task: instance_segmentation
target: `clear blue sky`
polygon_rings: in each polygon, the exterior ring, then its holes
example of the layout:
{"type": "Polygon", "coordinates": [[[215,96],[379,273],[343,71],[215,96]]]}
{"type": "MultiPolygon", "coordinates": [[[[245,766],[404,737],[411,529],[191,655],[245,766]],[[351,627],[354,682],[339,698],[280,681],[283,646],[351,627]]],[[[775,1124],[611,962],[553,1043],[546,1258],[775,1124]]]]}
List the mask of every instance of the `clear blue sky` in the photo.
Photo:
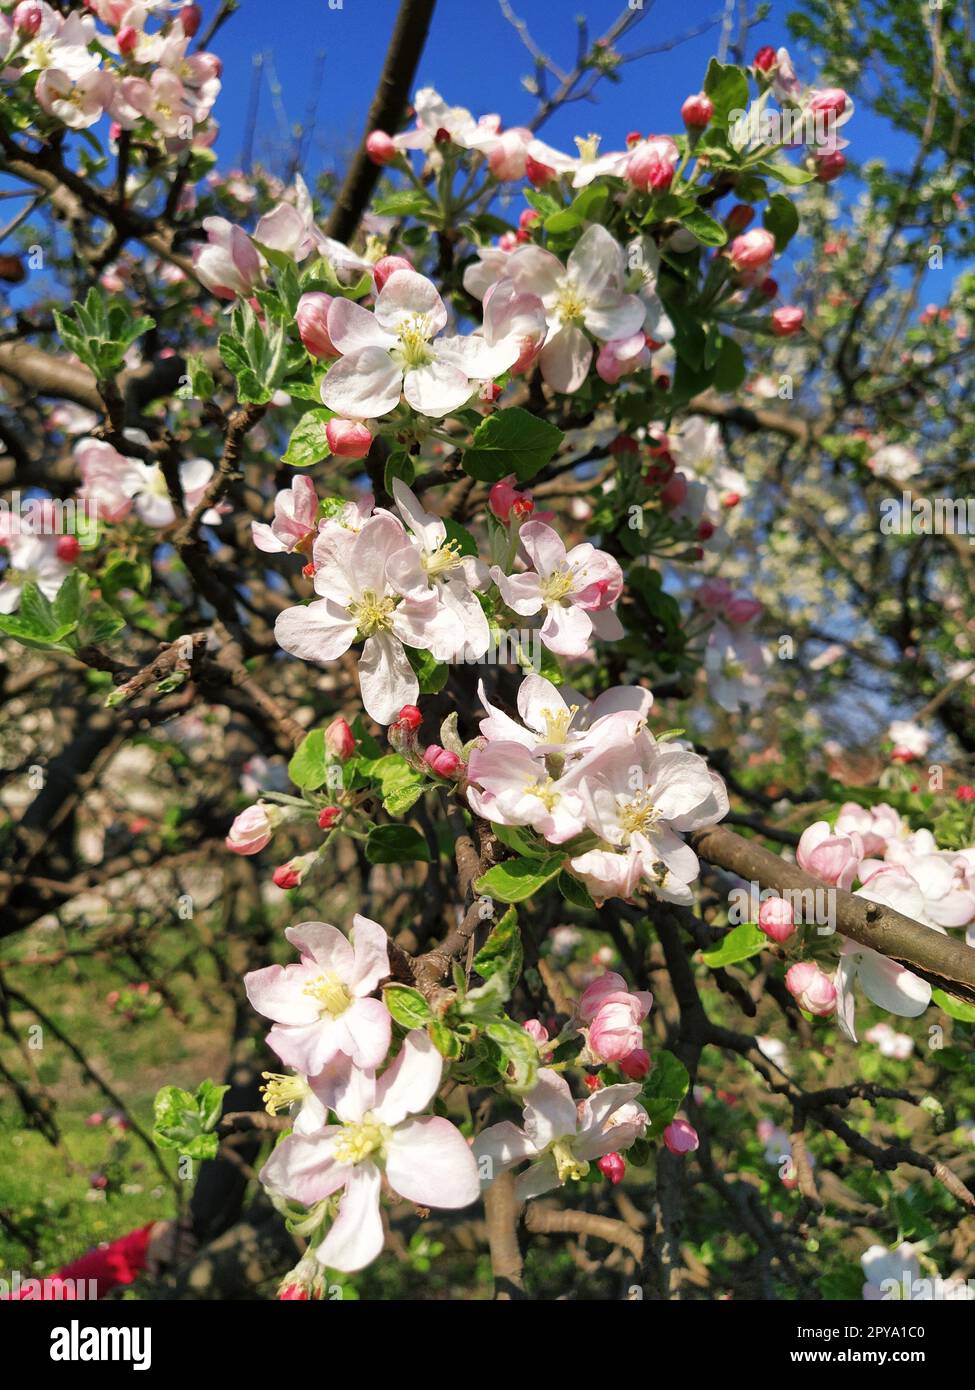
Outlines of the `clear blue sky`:
{"type": "MultiPolygon", "coordinates": [[[[330,9],[328,0],[244,0],[239,11],[224,27],[213,46],[225,62],[224,88],[214,112],[222,125],[218,148],[223,166],[238,161],[245,129],[253,54],[269,52],[281,91],[276,105],[265,82],[261,95],[256,156],[271,152],[261,135],[282,143],[287,124],[304,118],[320,52],[325,54],[317,127],[305,173],[314,173],[344,159],[359,139],[398,7],[398,0],[342,0],[342,9],[330,9]]],[[[520,84],[533,62],[495,0],[439,0],[416,85],[434,85],[452,104],[467,106],[476,114],[497,110],[507,126],[529,119],[536,103],[520,84]]],[[[700,87],[709,57],[717,50],[721,23],[670,51],[647,57],[624,68],[621,85],[601,81],[597,101],[568,105],[553,116],[543,132],[550,143],[571,149],[573,135],[601,131],[604,149],[620,148],[628,131],[656,132],[680,129],[679,109],[684,96],[700,87]]],[[[539,46],[566,70],[572,66],[576,48],[575,15],[585,12],[593,38],[604,32],[623,10],[625,0],[510,0],[516,15],[526,21],[539,46]]],[[[645,0],[647,15],[622,43],[623,51],[664,43],[719,16],[724,0],[645,0]]],[[[905,159],[905,141],[860,108],[848,129],[857,159],[880,155],[897,164],[905,159]]],[[[790,0],[773,0],[769,17],[751,33],[748,57],[762,44],[787,44],[786,15],[797,6],[790,0]]],[[[817,74],[813,56],[793,50],[801,79],[812,82],[817,74]]],[[[203,0],[209,19],[217,0],[203,0]]]]}

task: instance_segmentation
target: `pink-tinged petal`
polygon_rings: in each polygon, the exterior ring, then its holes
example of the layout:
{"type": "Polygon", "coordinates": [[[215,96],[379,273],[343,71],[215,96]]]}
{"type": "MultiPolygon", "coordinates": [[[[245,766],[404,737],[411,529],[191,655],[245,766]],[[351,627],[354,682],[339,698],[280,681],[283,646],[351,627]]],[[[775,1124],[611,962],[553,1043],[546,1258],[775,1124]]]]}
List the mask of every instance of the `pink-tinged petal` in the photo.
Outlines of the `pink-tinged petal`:
{"type": "Polygon", "coordinates": [[[354,954],[352,945],[343,933],[332,925],[319,922],[307,922],[286,929],[285,935],[289,942],[305,957],[309,957],[321,970],[333,972],[345,983],[350,983],[354,970],[354,954]]]}
{"type": "Polygon", "coordinates": [[[346,1184],[352,1171],[349,1166],[335,1161],[334,1152],[335,1142],[341,1132],[338,1126],[329,1126],[312,1136],[291,1135],[282,1140],[273,1151],[260,1173],[260,1180],[274,1195],[283,1196],[309,1206],[329,1196],[346,1184]]]}
{"type": "Polygon", "coordinates": [[[344,418],[365,419],[380,417],[394,410],[399,403],[402,389],[402,371],[386,350],[379,347],[367,347],[337,361],[330,369],[321,386],[321,397],[325,405],[344,418]]]}
{"type": "Polygon", "coordinates": [[[306,606],[299,605],[285,610],[278,615],[275,624],[275,638],[285,651],[304,660],[325,663],[336,660],[351,646],[356,637],[357,625],[348,617],[348,612],[330,599],[320,599],[306,606]]]}
{"type": "Polygon", "coordinates": [[[569,255],[567,262],[567,269],[581,292],[586,299],[598,298],[608,290],[617,289],[622,285],[626,269],[622,248],[606,228],[595,223],[584,232],[569,255]]]}
{"type": "Polygon", "coordinates": [[[549,1143],[568,1135],[575,1135],[577,1127],[577,1116],[576,1105],[567,1082],[562,1076],[548,1068],[541,1068],[538,1073],[538,1081],[526,1099],[524,1109],[524,1125],[525,1133],[538,1150],[544,1149],[549,1143]]]}
{"type": "Polygon", "coordinates": [[[699,871],[699,862],[694,850],[666,825],[661,822],[649,829],[645,837],[640,836],[634,837],[634,842],[645,841],[646,846],[645,861],[645,871],[649,874],[652,863],[661,860],[680,882],[689,883],[697,878],[699,871]]]}
{"type": "Polygon", "coordinates": [[[586,611],[578,608],[555,605],[548,608],[546,619],[540,631],[541,641],[554,653],[568,657],[580,657],[584,655],[592,639],[592,620],[586,611]]]}
{"type": "Polygon", "coordinates": [[[405,523],[421,543],[424,549],[430,551],[436,550],[446,540],[447,534],[445,524],[441,518],[425,510],[413,491],[396,477],[392,484],[393,495],[397,507],[405,523]]]}
{"type": "Polygon", "coordinates": [[[608,1086],[594,1093],[584,1102],[581,1128],[587,1131],[601,1131],[610,1117],[623,1105],[634,1100],[640,1093],[643,1087],[638,1082],[608,1086]]]}
{"type": "Polygon", "coordinates": [[[357,1164],[352,1168],[339,1209],[338,1215],[315,1254],[320,1263],[329,1268],[348,1273],[364,1268],[381,1254],[384,1242],[384,1235],[380,1211],[381,1173],[374,1163],[367,1161],[357,1164]]]}
{"type": "Polygon", "coordinates": [[[539,356],[539,363],[544,379],[554,390],[569,394],[579,390],[586,380],[593,353],[592,343],[577,325],[567,325],[560,328],[550,337],[539,356]]]}
{"type": "Polygon", "coordinates": [[[535,1158],[537,1151],[525,1132],[509,1121],[504,1121],[484,1129],[474,1140],[472,1150],[481,1184],[486,1187],[500,1175],[525,1158],[535,1158]]]}
{"type": "Polygon", "coordinates": [[[451,661],[464,648],[467,636],[464,625],[450,607],[442,603],[430,605],[407,600],[397,608],[392,621],[393,632],[399,640],[409,646],[423,650],[429,650],[438,661],[451,661]]]}
{"type": "Polygon", "coordinates": [[[283,1063],[306,1075],[316,1075],[324,1071],[331,1065],[347,1039],[346,1030],[340,1026],[340,1021],[324,1016],[313,1022],[299,1025],[276,1024],[267,1032],[266,1041],[283,1063]]]}
{"type": "Polygon", "coordinates": [[[501,593],[504,602],[517,613],[523,616],[530,616],[536,614],[542,606],[541,583],[536,573],[518,574],[506,577],[498,566],[491,569],[491,574],[501,593]]]}
{"type": "Polygon", "coordinates": [[[386,1124],[394,1126],[401,1123],[407,1116],[422,1113],[438,1090],[442,1074],[443,1059],[426,1033],[421,1030],[413,1030],[408,1034],[396,1059],[377,1081],[375,1114],[386,1124]]]}
{"type": "Polygon", "coordinates": [[[391,1034],[391,1019],[388,1009],[382,1000],[370,998],[356,999],[337,1021],[344,1028],[347,1040],[343,1042],[343,1051],[347,1051],[356,1068],[373,1069],[379,1066],[385,1058],[389,1050],[391,1034]]]}
{"type": "Polygon", "coordinates": [[[650,796],[660,815],[668,820],[691,813],[712,795],[713,789],[706,761],[696,754],[677,750],[671,750],[655,756],[655,764],[650,774],[650,796]]]}
{"type": "Polygon", "coordinates": [[[466,373],[446,362],[434,361],[425,366],[407,371],[404,376],[403,393],[407,401],[417,412],[433,418],[439,418],[464,406],[470,398],[474,388],[466,373]]]}
{"type": "Polygon", "coordinates": [[[259,1013],[277,1023],[296,1025],[316,1022],[320,1012],[318,1003],[304,991],[304,986],[312,979],[315,972],[300,964],[274,965],[251,972],[244,976],[244,987],[251,1006],[259,1013]]]}
{"type": "Polygon", "coordinates": [[[511,368],[518,358],[521,350],[520,342],[515,339],[507,339],[493,346],[489,345],[484,338],[476,335],[458,336],[438,339],[435,346],[438,360],[458,369],[469,379],[480,380],[491,380],[511,368]]]}
{"type": "Polygon", "coordinates": [[[418,315],[426,315],[428,332],[427,336],[432,338],[446,326],[448,318],[447,311],[436,287],[429,279],[414,271],[402,269],[396,271],[389,277],[376,301],[375,318],[380,327],[389,333],[396,334],[418,315]]]}
{"type": "Polygon", "coordinates": [[[390,973],[388,947],[389,939],[384,927],[358,913],[353,916],[353,929],[354,965],[347,982],[355,995],[363,996],[372,993],[390,973]]]}
{"type": "Polygon", "coordinates": [[[269,524],[252,522],[251,527],[252,540],[255,547],[265,553],[281,553],[287,550],[286,546],[275,534],[269,524]]]}
{"type": "Polygon", "coordinates": [[[514,1194],[517,1201],[525,1201],[559,1187],[560,1182],[555,1161],[551,1155],[546,1155],[540,1162],[530,1164],[528,1168],[515,1179],[514,1194]]]}
{"type": "Polygon", "coordinates": [[[339,1055],[314,1082],[315,1088],[343,1123],[359,1123],[375,1106],[377,1084],[374,1070],[356,1067],[346,1055],[339,1055]]]}
{"type": "Polygon", "coordinates": [[[636,295],[620,294],[598,304],[590,305],[584,315],[585,326],[596,337],[605,340],[626,340],[642,328],[645,317],[645,305],[636,295]]]}
{"type": "Polygon", "coordinates": [[[853,1043],[858,1042],[855,1030],[855,1006],[854,983],[856,972],[856,957],[850,953],[843,953],[833,979],[834,987],[836,991],[835,1020],[841,1032],[853,1043]]]}
{"type": "Polygon", "coordinates": [[[389,349],[396,341],[394,337],[382,329],[374,315],[357,303],[343,297],[334,297],[328,308],[326,325],[329,338],[335,348],[342,354],[356,353],[367,348],[389,349]]]}
{"type": "Polygon", "coordinates": [[[413,544],[407,544],[391,556],[386,565],[386,577],[390,585],[402,596],[412,598],[416,601],[429,603],[435,600],[435,595],[423,566],[420,552],[413,544]]]}
{"type": "Polygon", "coordinates": [[[396,1127],[386,1149],[386,1177],[395,1193],[422,1206],[454,1209],[464,1207],[475,1201],[480,1194],[477,1167],[470,1148],[459,1130],[444,1117],[428,1117],[409,1121],[396,1127]]]}
{"type": "Polygon", "coordinates": [[[367,639],[359,660],[359,675],[363,704],[368,714],[380,724],[387,725],[394,721],[403,705],[415,703],[419,693],[419,683],[406,655],[402,643],[390,634],[378,634],[367,639]]]}
{"type": "Polygon", "coordinates": [[[556,531],[551,527],[540,521],[532,521],[524,524],[520,529],[519,540],[538,575],[545,577],[564,566],[567,556],[565,545],[556,531]]]}

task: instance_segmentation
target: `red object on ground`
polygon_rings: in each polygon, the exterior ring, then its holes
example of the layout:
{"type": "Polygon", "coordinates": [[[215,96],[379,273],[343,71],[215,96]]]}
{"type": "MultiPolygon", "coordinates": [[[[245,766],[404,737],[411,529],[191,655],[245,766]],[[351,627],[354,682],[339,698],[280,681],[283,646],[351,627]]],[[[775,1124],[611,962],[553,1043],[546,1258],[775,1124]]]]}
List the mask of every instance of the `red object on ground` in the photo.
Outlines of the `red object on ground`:
{"type": "Polygon", "coordinates": [[[6,1296],[12,1300],[34,1301],[36,1297],[49,1300],[60,1299],[69,1300],[76,1297],[73,1285],[79,1281],[95,1281],[99,1299],[118,1286],[132,1283],[145,1268],[150,1241],[155,1223],[151,1223],[112,1242],[106,1247],[93,1249],[53,1274],[44,1276],[37,1275],[22,1281],[30,1290],[24,1288],[6,1296]],[[33,1292],[39,1285],[39,1294],[33,1292]],[[61,1281],[70,1281],[66,1286],[61,1281]]]}

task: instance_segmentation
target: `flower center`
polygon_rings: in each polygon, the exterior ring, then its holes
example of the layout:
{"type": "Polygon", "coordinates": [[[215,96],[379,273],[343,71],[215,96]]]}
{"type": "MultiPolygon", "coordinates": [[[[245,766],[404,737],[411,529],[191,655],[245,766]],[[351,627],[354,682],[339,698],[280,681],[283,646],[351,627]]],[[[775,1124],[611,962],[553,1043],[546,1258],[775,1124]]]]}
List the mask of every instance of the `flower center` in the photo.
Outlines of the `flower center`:
{"type": "Polygon", "coordinates": [[[410,319],[399,329],[399,355],[404,369],[415,369],[429,364],[435,359],[428,343],[432,335],[430,322],[427,315],[417,314],[410,319]]]}
{"type": "Polygon", "coordinates": [[[354,1164],[362,1161],[383,1148],[391,1133],[390,1129],[367,1114],[360,1122],[345,1123],[342,1127],[342,1132],[335,1144],[334,1154],[337,1161],[344,1164],[354,1164]]]}
{"type": "Polygon", "coordinates": [[[316,999],[321,1007],[321,1014],[336,1018],[346,1011],[352,1003],[352,997],[346,986],[333,974],[325,975],[323,974],[304,986],[304,993],[316,999]]]}
{"type": "Polygon", "coordinates": [[[575,284],[567,280],[562,282],[556,304],[556,310],[562,322],[566,324],[582,323],[587,305],[585,298],[575,284]]]}
{"type": "Polygon", "coordinates": [[[366,638],[380,631],[390,630],[391,624],[391,616],[395,606],[395,599],[390,596],[381,596],[370,590],[364,592],[358,602],[350,605],[349,610],[357,624],[360,637],[366,638]]]}
{"type": "Polygon", "coordinates": [[[268,1083],[260,1088],[264,1101],[264,1106],[268,1114],[274,1114],[287,1109],[293,1104],[303,1101],[310,1093],[310,1088],[305,1077],[300,1075],[291,1075],[263,1072],[262,1077],[268,1083]]]}
{"type": "Polygon", "coordinates": [[[434,552],[424,556],[422,562],[424,570],[429,577],[433,578],[450,571],[461,565],[462,559],[458,541],[447,541],[434,552]]]}
{"type": "Polygon", "coordinates": [[[590,134],[587,138],[575,137],[574,141],[579,151],[579,157],[581,161],[586,163],[594,161],[598,155],[598,150],[601,138],[599,134],[590,134]]]}
{"type": "Polygon", "coordinates": [[[575,586],[575,574],[565,566],[548,575],[542,582],[541,587],[542,596],[548,604],[560,603],[575,586]]]}
{"type": "Polygon", "coordinates": [[[569,726],[579,707],[575,705],[555,710],[547,707],[541,711],[544,722],[547,741],[554,744],[560,744],[565,741],[569,726]]]}
{"type": "Polygon", "coordinates": [[[629,836],[635,833],[644,833],[658,818],[658,813],[647,793],[640,793],[622,808],[620,815],[620,822],[623,829],[629,836]]]}
{"type": "Polygon", "coordinates": [[[529,785],[526,790],[529,794],[538,798],[550,812],[560,800],[560,792],[556,789],[552,777],[547,777],[544,781],[540,779],[529,785]]]}
{"type": "Polygon", "coordinates": [[[588,1174],[590,1165],[587,1161],[577,1158],[568,1141],[563,1140],[553,1144],[551,1152],[556,1164],[559,1181],[563,1183],[567,1181],[579,1181],[588,1174]]]}

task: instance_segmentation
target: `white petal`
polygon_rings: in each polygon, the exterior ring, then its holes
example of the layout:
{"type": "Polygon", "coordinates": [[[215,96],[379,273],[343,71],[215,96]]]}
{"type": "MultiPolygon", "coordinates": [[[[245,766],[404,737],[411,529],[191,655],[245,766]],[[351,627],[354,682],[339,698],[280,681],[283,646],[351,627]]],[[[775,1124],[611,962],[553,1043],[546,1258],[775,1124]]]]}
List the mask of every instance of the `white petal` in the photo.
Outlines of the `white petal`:
{"type": "Polygon", "coordinates": [[[316,1258],[327,1267],[344,1272],[354,1272],[363,1268],[379,1256],[385,1243],[379,1203],[381,1182],[380,1170],[372,1162],[366,1161],[353,1166],[339,1209],[339,1213],[325,1239],[316,1251],[316,1258]]]}

